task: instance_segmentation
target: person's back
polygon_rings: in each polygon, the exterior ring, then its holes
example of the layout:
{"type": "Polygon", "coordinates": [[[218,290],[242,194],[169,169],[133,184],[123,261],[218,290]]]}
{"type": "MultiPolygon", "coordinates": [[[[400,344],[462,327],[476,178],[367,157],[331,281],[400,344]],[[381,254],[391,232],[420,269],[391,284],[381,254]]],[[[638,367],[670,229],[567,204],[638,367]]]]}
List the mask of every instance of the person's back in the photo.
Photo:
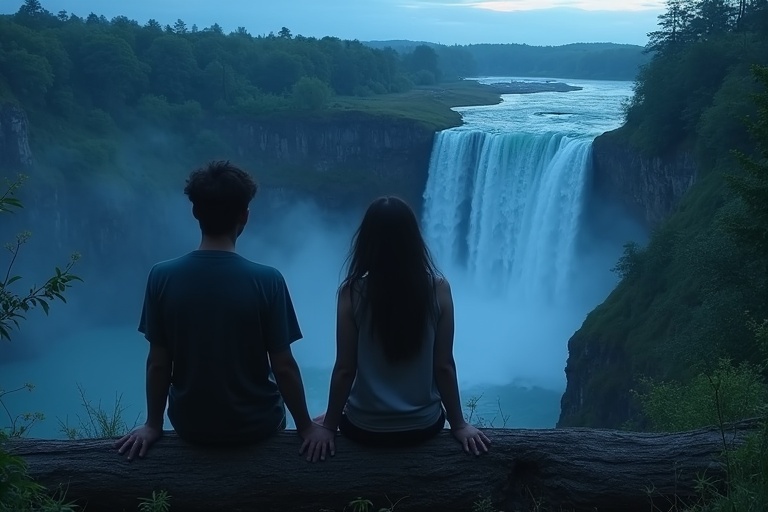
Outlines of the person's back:
{"type": "Polygon", "coordinates": [[[437,321],[440,316],[440,310],[434,291],[430,296],[428,313],[429,317],[423,330],[420,350],[407,359],[394,363],[389,360],[382,343],[374,336],[371,306],[365,295],[365,277],[352,288],[353,313],[358,329],[357,352],[357,373],[348,398],[345,413],[351,423],[367,431],[390,432],[428,429],[439,422],[443,412],[440,394],[434,376],[434,352],[437,321]]]}
{"type": "Polygon", "coordinates": [[[215,162],[191,173],[184,190],[193,205],[192,212],[200,227],[202,239],[198,249],[179,258],[154,265],[149,274],[139,328],[149,343],[146,372],[147,419],[145,424],[116,441],[119,453],[142,457],[163,434],[164,411],[167,403],[169,419],[179,435],[186,440],[208,444],[256,442],[285,427],[285,404],[293,416],[299,435],[305,439],[301,451],[308,449],[308,459],[324,458],[324,453],[314,447],[327,436],[325,431],[311,421],[308,413],[300,371],[289,346],[302,336],[286,284],[276,269],[251,262],[236,253],[235,246],[249,219],[249,204],[257,192],[257,185],[248,173],[227,162],[215,162]]]}
{"type": "Polygon", "coordinates": [[[453,352],[454,318],[450,286],[435,267],[413,211],[404,201],[395,197],[382,197],[371,203],[353,238],[346,277],[340,288],[337,303],[337,356],[332,375],[327,412],[322,418],[323,426],[334,432],[338,429],[348,438],[366,444],[393,446],[419,443],[437,435],[448,420],[454,435],[468,452],[479,453],[487,450],[488,437],[465,421],[462,414],[453,352]]]}
{"type": "MultiPolygon", "coordinates": [[[[164,315],[162,338],[168,340],[168,349],[174,355],[173,381],[169,391],[168,416],[175,430],[182,438],[202,442],[234,442],[258,439],[277,431],[284,422],[283,401],[271,370],[267,352],[282,349],[274,343],[286,344],[302,337],[292,307],[274,307],[286,304],[287,290],[282,276],[276,269],[252,262],[235,253],[227,251],[198,250],[176,259],[157,264],[150,273],[149,286],[157,309],[164,315]]],[[[141,330],[148,331],[145,320],[141,330]]]]}

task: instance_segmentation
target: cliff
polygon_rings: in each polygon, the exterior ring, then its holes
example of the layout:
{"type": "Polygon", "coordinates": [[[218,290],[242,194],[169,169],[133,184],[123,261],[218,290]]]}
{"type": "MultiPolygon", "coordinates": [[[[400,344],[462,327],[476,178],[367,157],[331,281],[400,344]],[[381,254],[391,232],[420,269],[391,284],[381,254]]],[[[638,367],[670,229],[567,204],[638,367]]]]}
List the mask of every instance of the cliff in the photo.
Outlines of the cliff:
{"type": "Polygon", "coordinates": [[[568,340],[568,358],[565,370],[567,385],[561,400],[561,411],[557,424],[558,428],[577,426],[585,426],[605,428],[621,428],[635,413],[631,392],[635,383],[632,360],[632,355],[628,354],[623,339],[606,340],[596,336],[583,327],[568,340]]]}
{"type": "MultiPolygon", "coordinates": [[[[565,370],[567,383],[561,402],[561,412],[557,427],[579,426],[621,428],[626,422],[637,418],[636,404],[632,397],[639,376],[657,376],[664,372],[656,359],[660,352],[655,348],[671,335],[666,331],[671,314],[685,315],[686,303],[678,298],[674,314],[668,296],[677,285],[675,274],[668,269],[669,254],[657,260],[659,267],[638,281],[620,283],[607,299],[589,314],[580,328],[568,341],[568,358],[565,370]],[[669,280],[654,281],[660,274],[671,272],[669,280]]],[[[593,144],[593,176],[591,201],[597,204],[611,204],[641,224],[649,233],[661,227],[676,211],[699,177],[697,163],[689,152],[680,150],[664,156],[647,157],[628,143],[623,129],[600,135],[593,144]]],[[[680,293],[687,300],[697,292],[680,293]]]]}
{"type": "Polygon", "coordinates": [[[34,163],[28,137],[28,122],[26,114],[21,108],[9,103],[0,104],[0,170],[3,174],[23,171],[31,168],[34,163]]]}
{"type": "Polygon", "coordinates": [[[272,187],[306,193],[327,206],[334,207],[364,206],[376,196],[386,194],[400,195],[418,209],[426,181],[434,131],[414,120],[394,117],[386,117],[360,112],[336,112],[312,116],[304,114],[299,118],[294,115],[274,116],[263,119],[245,119],[222,124],[218,129],[231,141],[238,159],[248,163],[272,187]]]}
{"type": "Polygon", "coordinates": [[[641,222],[649,229],[656,227],[673,212],[684,195],[696,181],[699,173],[694,157],[689,151],[679,150],[664,156],[647,156],[631,146],[624,135],[623,131],[619,129],[597,137],[593,145],[593,192],[596,199],[603,201],[609,201],[619,205],[635,219],[641,222]]]}
{"type": "MultiPolygon", "coordinates": [[[[87,173],[74,173],[70,167],[62,167],[55,156],[62,153],[55,148],[35,146],[35,141],[30,141],[27,117],[22,108],[6,105],[0,109],[0,167],[5,177],[22,170],[31,178],[20,192],[20,197],[25,205],[24,215],[6,219],[4,226],[14,230],[33,229],[34,235],[29,251],[44,246],[53,257],[62,258],[75,248],[86,257],[88,264],[108,268],[115,261],[129,261],[142,268],[161,257],[171,256],[178,252],[179,240],[197,237],[194,221],[189,217],[188,202],[181,192],[186,175],[193,166],[205,162],[183,163],[184,158],[173,158],[179,145],[169,144],[160,157],[142,154],[141,144],[133,143],[123,148],[115,161],[87,173]],[[33,160],[31,147],[39,157],[33,160]]],[[[372,198],[385,194],[401,195],[418,209],[426,180],[434,130],[414,120],[352,111],[323,112],[313,114],[301,113],[275,115],[259,118],[233,118],[220,120],[211,126],[227,145],[220,156],[237,162],[253,172],[260,183],[260,192],[251,207],[257,219],[278,218],[298,202],[310,200],[325,209],[359,214],[372,198]]]]}

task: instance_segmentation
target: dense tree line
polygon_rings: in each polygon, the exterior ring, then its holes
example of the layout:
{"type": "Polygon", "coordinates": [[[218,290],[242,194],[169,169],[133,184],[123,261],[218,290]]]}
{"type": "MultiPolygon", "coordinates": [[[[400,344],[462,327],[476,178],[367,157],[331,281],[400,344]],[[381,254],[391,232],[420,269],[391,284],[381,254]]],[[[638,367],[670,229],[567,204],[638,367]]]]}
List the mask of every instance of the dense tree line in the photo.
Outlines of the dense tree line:
{"type": "Polygon", "coordinates": [[[655,53],[651,64],[643,68],[637,80],[634,97],[627,107],[626,121],[636,145],[651,154],[662,154],[684,144],[698,144],[699,151],[713,157],[712,148],[723,146],[738,148],[747,140],[742,119],[752,108],[747,94],[754,90],[750,69],[751,64],[768,64],[768,0],[668,0],[666,12],[660,16],[658,30],[650,33],[647,51],[655,53]]]}
{"type": "Polygon", "coordinates": [[[242,27],[227,35],[217,23],[205,28],[188,25],[181,19],[165,27],[153,19],[143,24],[120,15],[110,20],[93,13],[83,18],[64,11],[52,14],[37,0],[27,0],[14,15],[0,16],[0,103],[20,103],[29,118],[31,142],[37,161],[36,169],[52,181],[58,174],[70,179],[120,167],[135,166],[140,159],[143,168],[167,165],[186,167],[203,158],[232,154],[231,142],[223,139],[216,122],[235,116],[266,116],[295,111],[314,111],[333,106],[333,97],[372,96],[407,91],[415,85],[430,85],[441,79],[437,53],[424,45],[402,54],[390,48],[374,49],[360,42],[328,37],[319,39],[295,35],[285,26],[276,33],[254,36],[242,27]],[[187,147],[183,155],[171,148],[187,147]]]}
{"type": "Polygon", "coordinates": [[[265,36],[253,36],[243,27],[227,35],[217,23],[207,28],[189,27],[180,19],[172,26],[164,26],[152,19],[143,25],[120,15],[110,20],[92,13],[84,19],[64,11],[55,14],[45,10],[38,0],[27,0],[15,15],[0,17],[0,94],[13,97],[27,105],[45,106],[62,115],[69,115],[76,105],[88,105],[114,114],[123,106],[163,102],[173,105],[187,104],[188,108],[258,112],[284,106],[318,107],[332,94],[361,96],[403,91],[418,83],[433,83],[439,76],[435,52],[425,46],[404,57],[391,49],[373,49],[357,41],[345,41],[330,37],[318,39],[294,35],[287,28],[265,36]]]}
{"type": "Polygon", "coordinates": [[[650,59],[641,46],[606,43],[579,43],[557,46],[533,46],[522,44],[495,44],[445,45],[407,41],[379,41],[366,43],[377,48],[391,47],[400,52],[412,52],[417,45],[428,46],[434,49],[439,58],[439,71],[443,77],[506,76],[619,80],[634,80],[641,66],[647,63],[650,59]]]}

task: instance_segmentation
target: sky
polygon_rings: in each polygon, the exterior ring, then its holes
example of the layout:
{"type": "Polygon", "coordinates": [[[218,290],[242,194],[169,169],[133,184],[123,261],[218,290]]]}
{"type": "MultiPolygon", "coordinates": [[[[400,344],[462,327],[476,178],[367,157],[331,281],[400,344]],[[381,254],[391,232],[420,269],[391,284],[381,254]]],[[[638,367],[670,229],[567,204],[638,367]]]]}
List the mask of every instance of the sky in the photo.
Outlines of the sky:
{"type": "MultiPolygon", "coordinates": [[[[64,10],[85,17],[91,12],[111,18],[122,14],[143,23],[152,17],[163,24],[171,24],[181,18],[189,27],[196,23],[201,29],[218,22],[227,32],[242,26],[255,35],[279,31],[284,25],[295,34],[315,37],[332,36],[363,41],[405,39],[446,44],[493,43],[520,43],[534,45],[558,45],[579,42],[610,42],[646,45],[648,32],[655,30],[658,15],[663,11],[663,0],[226,0],[220,1],[201,0],[41,0],[43,7],[55,13],[64,10]]],[[[24,0],[0,0],[0,14],[14,13],[24,0]]]]}

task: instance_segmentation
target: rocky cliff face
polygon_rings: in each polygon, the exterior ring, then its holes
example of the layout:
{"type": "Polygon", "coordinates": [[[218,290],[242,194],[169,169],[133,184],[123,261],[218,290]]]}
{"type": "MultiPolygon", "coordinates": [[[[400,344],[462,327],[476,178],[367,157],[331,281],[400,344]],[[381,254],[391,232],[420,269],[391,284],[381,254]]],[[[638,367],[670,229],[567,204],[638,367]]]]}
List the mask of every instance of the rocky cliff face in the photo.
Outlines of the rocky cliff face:
{"type": "Polygon", "coordinates": [[[30,169],[34,164],[28,138],[28,123],[26,113],[17,106],[10,104],[0,104],[0,172],[9,174],[30,169]]]}
{"type": "Polygon", "coordinates": [[[676,207],[683,196],[695,182],[698,174],[697,166],[692,155],[684,150],[665,157],[646,157],[630,146],[617,130],[598,136],[593,145],[593,160],[594,164],[593,185],[594,194],[601,200],[607,200],[618,204],[649,228],[653,228],[670,215],[676,207]]]}
{"type": "Polygon", "coordinates": [[[565,371],[568,384],[561,400],[561,413],[557,424],[558,428],[565,427],[584,426],[604,428],[620,428],[634,415],[631,391],[634,376],[630,355],[626,354],[621,343],[614,345],[603,339],[593,339],[579,330],[568,342],[569,357],[565,371]]]}
{"type": "MultiPolygon", "coordinates": [[[[588,316],[583,325],[568,341],[569,354],[566,368],[567,386],[561,401],[561,412],[557,427],[583,426],[611,428],[619,428],[635,415],[631,392],[636,374],[648,374],[647,369],[636,367],[626,334],[614,332],[609,323],[596,324],[606,315],[606,307],[618,300],[612,295],[588,316]]],[[[696,162],[690,153],[679,151],[666,157],[648,158],[631,147],[620,130],[604,134],[596,139],[593,146],[593,165],[592,202],[609,203],[627,213],[649,231],[661,223],[674,212],[683,196],[695,184],[698,174],[696,162]]]]}
{"type": "Polygon", "coordinates": [[[434,135],[433,131],[412,120],[381,117],[357,112],[342,112],[337,115],[318,118],[294,118],[241,121],[222,126],[221,130],[235,146],[239,157],[264,170],[278,182],[283,190],[292,188],[297,191],[309,192],[316,199],[330,206],[353,205],[365,205],[376,195],[391,194],[402,196],[418,209],[425,184],[434,135]]]}
{"type": "MultiPolygon", "coordinates": [[[[322,207],[359,212],[375,195],[394,194],[407,198],[418,210],[427,174],[434,132],[410,120],[343,112],[340,116],[223,121],[215,128],[234,150],[233,159],[243,163],[261,178],[260,192],[252,207],[259,217],[277,215],[299,202],[310,199],[322,207]]],[[[0,111],[0,168],[7,175],[18,169],[28,171],[32,178],[20,192],[25,205],[23,225],[15,225],[16,219],[6,219],[4,227],[35,229],[35,238],[46,238],[48,248],[63,251],[75,247],[92,261],[123,259],[137,261],[151,236],[155,245],[171,239],[189,213],[187,199],[177,190],[171,192],[149,189],[134,190],[130,182],[107,177],[72,184],[65,178],[53,183],[43,167],[54,167],[55,162],[34,163],[28,137],[28,123],[24,110],[6,105],[0,111]]]]}

